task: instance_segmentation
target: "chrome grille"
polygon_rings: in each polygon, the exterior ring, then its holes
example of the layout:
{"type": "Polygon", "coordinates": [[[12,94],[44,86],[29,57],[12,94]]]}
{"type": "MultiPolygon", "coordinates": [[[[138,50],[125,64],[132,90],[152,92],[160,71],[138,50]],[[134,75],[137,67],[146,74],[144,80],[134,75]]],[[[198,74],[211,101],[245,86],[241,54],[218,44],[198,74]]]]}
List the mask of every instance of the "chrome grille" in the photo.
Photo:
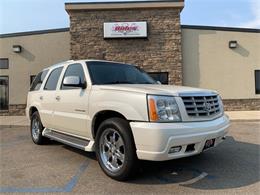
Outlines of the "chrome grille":
{"type": "Polygon", "coordinates": [[[182,99],[186,109],[188,116],[193,117],[208,117],[216,115],[221,112],[221,110],[218,99],[217,95],[211,95],[207,96],[182,96],[182,99]]]}

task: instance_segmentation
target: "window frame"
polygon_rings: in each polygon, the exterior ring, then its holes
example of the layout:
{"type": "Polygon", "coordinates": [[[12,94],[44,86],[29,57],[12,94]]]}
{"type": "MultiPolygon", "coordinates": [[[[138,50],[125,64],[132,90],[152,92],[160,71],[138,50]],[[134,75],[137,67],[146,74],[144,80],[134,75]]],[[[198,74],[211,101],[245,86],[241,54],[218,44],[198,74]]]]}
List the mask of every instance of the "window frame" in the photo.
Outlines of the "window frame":
{"type": "Polygon", "coordinates": [[[0,109],[0,114],[1,112],[5,112],[9,111],[9,107],[10,101],[9,102],[10,98],[10,86],[9,88],[10,84],[9,76],[7,75],[0,75],[0,77],[6,77],[8,82],[7,89],[7,109],[0,109]]]}
{"type": "MultiPolygon", "coordinates": [[[[253,72],[255,72],[254,76],[255,74],[255,93],[256,95],[260,95],[260,89],[257,89],[257,74],[257,72],[260,77],[260,70],[256,70],[253,72]]],[[[260,88],[260,83],[258,87],[260,88]]],[[[258,78],[259,81],[260,79],[260,78],[258,78]]]]}
{"type": "Polygon", "coordinates": [[[58,87],[59,81],[61,77],[61,76],[63,73],[64,66],[58,66],[60,67],[56,67],[48,71],[50,72],[45,76],[47,77],[45,83],[44,81],[44,85],[42,89],[44,90],[42,91],[56,91],[58,87]],[[46,89],[46,86],[50,77],[53,72],[54,71],[58,69],[60,69],[61,67],[61,71],[59,77],[57,81],[56,88],[51,90],[50,89],[46,89]]]}
{"type": "Polygon", "coordinates": [[[87,83],[86,79],[87,79],[84,69],[84,66],[80,63],[75,63],[67,65],[66,69],[64,71],[63,77],[60,84],[59,90],[70,90],[83,89],[79,87],[73,87],[66,89],[62,89],[64,78],[65,80],[65,76],[69,67],[75,65],[80,65],[82,68],[84,76],[85,82],[87,83]]]}
{"type": "Polygon", "coordinates": [[[7,68],[1,68],[1,67],[0,65],[0,69],[9,69],[9,58],[0,58],[0,62],[2,60],[7,60],[7,68]]]}

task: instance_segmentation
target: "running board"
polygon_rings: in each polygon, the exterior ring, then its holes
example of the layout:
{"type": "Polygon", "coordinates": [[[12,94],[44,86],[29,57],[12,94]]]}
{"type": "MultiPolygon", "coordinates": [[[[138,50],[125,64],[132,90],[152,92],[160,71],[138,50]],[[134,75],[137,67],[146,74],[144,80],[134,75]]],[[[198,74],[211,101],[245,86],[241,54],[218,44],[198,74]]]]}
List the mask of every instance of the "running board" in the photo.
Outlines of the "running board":
{"type": "Polygon", "coordinates": [[[62,133],[49,129],[45,128],[43,132],[42,133],[43,136],[51,139],[62,143],[85,151],[94,151],[94,141],[91,141],[83,139],[73,136],[62,133]]]}

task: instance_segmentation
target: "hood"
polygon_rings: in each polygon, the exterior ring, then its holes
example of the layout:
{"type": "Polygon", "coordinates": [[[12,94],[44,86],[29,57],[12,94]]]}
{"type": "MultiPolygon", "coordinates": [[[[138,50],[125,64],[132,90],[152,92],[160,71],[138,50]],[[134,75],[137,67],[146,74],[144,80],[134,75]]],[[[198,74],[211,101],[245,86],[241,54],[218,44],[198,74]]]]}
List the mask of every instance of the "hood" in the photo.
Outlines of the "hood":
{"type": "Polygon", "coordinates": [[[217,92],[212,90],[202,89],[189,87],[181,86],[170,85],[144,84],[116,84],[112,85],[97,85],[92,87],[97,88],[101,90],[115,90],[129,92],[141,93],[148,94],[161,95],[165,95],[180,96],[180,94],[185,94],[204,93],[211,93],[216,94],[217,92]]]}

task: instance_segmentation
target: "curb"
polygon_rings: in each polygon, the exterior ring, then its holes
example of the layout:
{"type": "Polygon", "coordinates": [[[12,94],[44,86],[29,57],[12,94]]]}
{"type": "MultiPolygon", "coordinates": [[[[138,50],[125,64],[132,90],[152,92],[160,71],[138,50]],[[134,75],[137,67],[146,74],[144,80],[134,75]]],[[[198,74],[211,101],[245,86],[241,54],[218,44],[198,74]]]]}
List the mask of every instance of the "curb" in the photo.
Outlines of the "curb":
{"type": "Polygon", "coordinates": [[[0,125],[0,128],[7,128],[20,127],[29,127],[29,125],[0,125]]]}
{"type": "Polygon", "coordinates": [[[230,119],[231,122],[260,122],[260,119],[230,119]]]}

